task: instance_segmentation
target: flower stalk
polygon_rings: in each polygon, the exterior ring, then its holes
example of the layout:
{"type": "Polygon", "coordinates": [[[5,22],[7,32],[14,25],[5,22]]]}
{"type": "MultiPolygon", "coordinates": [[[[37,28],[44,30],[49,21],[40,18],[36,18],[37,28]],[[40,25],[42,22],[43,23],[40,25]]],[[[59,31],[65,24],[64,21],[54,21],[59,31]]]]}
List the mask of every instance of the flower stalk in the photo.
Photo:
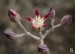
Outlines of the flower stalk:
{"type": "MultiPolygon", "coordinates": [[[[44,39],[52,30],[53,32],[53,27],[52,26],[49,30],[48,29],[44,35],[44,39]]],[[[63,25],[61,23],[56,25],[55,24],[54,29],[59,27],[63,25]]]]}

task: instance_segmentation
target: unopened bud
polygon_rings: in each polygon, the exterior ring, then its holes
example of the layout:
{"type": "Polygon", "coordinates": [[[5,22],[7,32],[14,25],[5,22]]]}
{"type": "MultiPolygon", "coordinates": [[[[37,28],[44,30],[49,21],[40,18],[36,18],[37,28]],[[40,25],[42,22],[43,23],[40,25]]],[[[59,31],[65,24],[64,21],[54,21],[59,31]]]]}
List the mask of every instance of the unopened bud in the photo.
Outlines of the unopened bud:
{"type": "Polygon", "coordinates": [[[61,21],[62,25],[69,25],[70,24],[72,20],[72,16],[70,15],[66,15],[64,16],[63,16],[61,21]]]}
{"type": "Polygon", "coordinates": [[[46,54],[50,51],[49,50],[45,44],[40,44],[38,47],[38,52],[42,52],[42,53],[46,54]]]}
{"type": "Polygon", "coordinates": [[[9,16],[11,21],[14,22],[16,22],[16,20],[20,20],[21,18],[19,14],[14,10],[13,9],[9,9],[8,13],[8,17],[9,16]]]}
{"type": "Polygon", "coordinates": [[[49,9],[50,15],[50,17],[54,18],[55,16],[55,10],[51,5],[50,11],[49,9]]]}
{"type": "Polygon", "coordinates": [[[8,39],[12,39],[15,35],[15,33],[8,29],[7,28],[4,32],[4,33],[8,39]]]}

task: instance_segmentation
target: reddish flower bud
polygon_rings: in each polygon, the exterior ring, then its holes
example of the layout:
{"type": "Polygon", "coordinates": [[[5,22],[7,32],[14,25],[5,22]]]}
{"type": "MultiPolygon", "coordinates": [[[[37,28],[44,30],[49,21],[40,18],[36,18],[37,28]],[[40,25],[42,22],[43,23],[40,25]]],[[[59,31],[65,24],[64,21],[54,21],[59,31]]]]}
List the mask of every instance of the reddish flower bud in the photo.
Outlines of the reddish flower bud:
{"type": "Polygon", "coordinates": [[[7,28],[4,32],[4,33],[8,39],[12,39],[15,35],[15,33],[8,29],[7,28]]]}
{"type": "Polygon", "coordinates": [[[55,17],[55,10],[51,5],[50,11],[49,9],[50,15],[50,17],[53,17],[51,18],[55,17]]]}
{"type": "Polygon", "coordinates": [[[49,50],[45,44],[40,44],[38,47],[38,52],[41,52],[46,54],[50,51],[49,50]]]}
{"type": "Polygon", "coordinates": [[[9,9],[8,13],[8,17],[9,16],[11,21],[14,22],[17,20],[20,20],[21,18],[19,14],[14,10],[13,9],[9,9]]]}
{"type": "Polygon", "coordinates": [[[61,21],[62,25],[69,25],[70,24],[72,20],[72,16],[70,15],[66,15],[62,17],[61,21]]]}

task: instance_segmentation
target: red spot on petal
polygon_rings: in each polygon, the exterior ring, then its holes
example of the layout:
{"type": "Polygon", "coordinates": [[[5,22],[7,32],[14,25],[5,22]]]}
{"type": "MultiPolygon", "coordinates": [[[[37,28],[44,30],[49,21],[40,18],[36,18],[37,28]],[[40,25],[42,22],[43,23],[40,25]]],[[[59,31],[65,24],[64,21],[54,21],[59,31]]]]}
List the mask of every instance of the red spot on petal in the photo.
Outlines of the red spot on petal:
{"type": "Polygon", "coordinates": [[[45,27],[48,25],[44,24],[41,26],[45,28],[45,27]]]}
{"type": "Polygon", "coordinates": [[[37,28],[33,25],[29,28],[33,29],[37,28]]]}
{"type": "Polygon", "coordinates": [[[50,17],[54,17],[55,15],[55,10],[51,5],[50,11],[49,9],[50,17]]]}
{"type": "Polygon", "coordinates": [[[39,17],[37,16],[39,16],[39,12],[37,8],[35,10],[35,16],[39,17]]]}
{"type": "Polygon", "coordinates": [[[30,22],[34,21],[33,20],[31,17],[25,16],[25,19],[30,22]]]}

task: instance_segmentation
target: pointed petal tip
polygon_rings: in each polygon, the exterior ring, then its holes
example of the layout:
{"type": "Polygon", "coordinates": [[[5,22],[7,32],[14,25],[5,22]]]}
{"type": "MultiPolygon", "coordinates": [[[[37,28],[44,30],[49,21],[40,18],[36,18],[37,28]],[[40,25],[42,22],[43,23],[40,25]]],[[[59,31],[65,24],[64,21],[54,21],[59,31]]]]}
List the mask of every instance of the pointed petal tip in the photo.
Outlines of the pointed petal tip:
{"type": "Polygon", "coordinates": [[[9,12],[15,13],[17,12],[13,9],[8,9],[9,12]]]}
{"type": "Polygon", "coordinates": [[[35,16],[39,17],[37,16],[39,16],[39,12],[37,8],[35,8],[35,16]]]}
{"type": "Polygon", "coordinates": [[[9,9],[7,10],[12,11],[14,9],[9,9]]]}
{"type": "Polygon", "coordinates": [[[54,9],[52,5],[49,11],[52,11],[54,9]]]}
{"type": "Polygon", "coordinates": [[[8,9],[8,14],[10,18],[12,16],[10,15],[15,16],[16,16],[16,11],[12,9],[8,9]]]}

